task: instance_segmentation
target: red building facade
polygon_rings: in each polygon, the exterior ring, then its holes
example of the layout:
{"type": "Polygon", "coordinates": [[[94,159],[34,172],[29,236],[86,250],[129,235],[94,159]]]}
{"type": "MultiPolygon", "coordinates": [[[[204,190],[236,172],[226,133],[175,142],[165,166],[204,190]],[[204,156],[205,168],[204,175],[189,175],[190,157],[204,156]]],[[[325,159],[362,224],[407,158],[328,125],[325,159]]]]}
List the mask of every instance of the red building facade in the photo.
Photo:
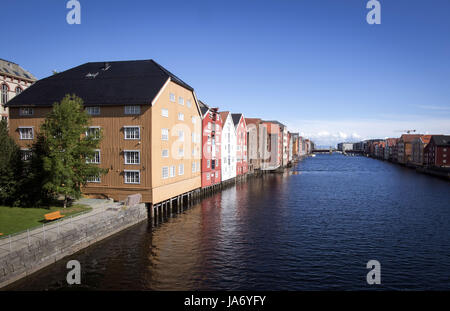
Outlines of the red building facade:
{"type": "Polygon", "coordinates": [[[201,165],[201,182],[202,188],[208,187],[217,184],[221,183],[221,141],[222,121],[217,108],[210,108],[200,101],[200,107],[202,115],[202,141],[203,151],[201,165]]]}
{"type": "Polygon", "coordinates": [[[428,144],[424,149],[424,164],[428,166],[445,167],[450,167],[450,135],[433,135],[430,140],[428,144]]]}

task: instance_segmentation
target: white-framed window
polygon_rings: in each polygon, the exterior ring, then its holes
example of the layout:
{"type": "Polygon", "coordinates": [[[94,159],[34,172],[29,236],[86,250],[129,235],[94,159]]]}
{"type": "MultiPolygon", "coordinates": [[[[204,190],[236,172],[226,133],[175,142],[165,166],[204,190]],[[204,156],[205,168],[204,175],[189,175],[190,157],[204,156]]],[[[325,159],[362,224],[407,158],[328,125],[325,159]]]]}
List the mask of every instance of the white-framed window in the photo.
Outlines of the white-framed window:
{"type": "Polygon", "coordinates": [[[169,176],[169,168],[168,166],[164,166],[163,168],[162,166],[162,177],[163,179],[167,179],[169,176]]]}
{"type": "Polygon", "coordinates": [[[161,115],[164,117],[168,117],[169,116],[169,112],[168,109],[163,109],[165,108],[161,109],[161,115]]]}
{"type": "Polygon", "coordinates": [[[216,171],[215,174],[215,178],[218,178],[218,171],[216,171]]]}
{"type": "Polygon", "coordinates": [[[24,116],[33,115],[34,113],[34,109],[29,107],[23,107],[25,108],[20,108],[19,113],[19,115],[24,116]]]}
{"type": "Polygon", "coordinates": [[[180,157],[184,156],[184,149],[183,148],[179,148],[178,153],[178,154],[180,157]]]}
{"type": "Polygon", "coordinates": [[[175,166],[170,166],[170,175],[171,179],[173,176],[174,178],[176,174],[176,170],[175,166]]]}
{"type": "Polygon", "coordinates": [[[140,139],[140,127],[138,126],[125,126],[124,129],[124,136],[126,140],[136,140],[140,139]]]}
{"type": "Polygon", "coordinates": [[[136,115],[140,114],[140,108],[142,108],[138,105],[126,105],[124,109],[124,113],[130,115],[136,115]]]}
{"type": "Polygon", "coordinates": [[[447,162],[447,160],[444,159],[443,162],[445,165],[447,162]]]}
{"type": "Polygon", "coordinates": [[[161,140],[167,141],[169,138],[169,130],[166,128],[162,128],[161,131],[161,140]]]}
{"type": "Polygon", "coordinates": [[[178,137],[179,141],[182,141],[180,142],[184,141],[184,132],[183,131],[179,131],[178,133],[178,137]]]}
{"type": "Polygon", "coordinates": [[[6,84],[2,84],[1,91],[1,104],[6,104],[8,101],[8,93],[9,89],[7,85],[6,84]]]}
{"type": "Polygon", "coordinates": [[[101,160],[100,150],[98,149],[96,149],[92,158],[88,158],[86,159],[86,163],[96,164],[100,164],[101,160]]]}
{"type": "Polygon", "coordinates": [[[124,173],[125,183],[128,184],[140,184],[140,171],[138,170],[125,170],[124,173]]]}
{"type": "Polygon", "coordinates": [[[192,172],[195,173],[196,171],[196,162],[192,162],[192,172]]]}
{"type": "Polygon", "coordinates": [[[32,150],[28,149],[21,149],[21,157],[22,161],[27,161],[31,159],[32,155],[32,150]]]}
{"type": "Polygon", "coordinates": [[[124,158],[125,164],[140,164],[140,151],[138,150],[125,150],[124,153],[124,158]]]}
{"type": "Polygon", "coordinates": [[[21,141],[22,140],[27,140],[34,139],[34,132],[33,127],[19,127],[19,132],[21,141]]]}
{"type": "Polygon", "coordinates": [[[184,164],[179,164],[178,170],[178,174],[181,175],[185,174],[184,173],[184,164]]]}
{"type": "Polygon", "coordinates": [[[162,157],[166,158],[169,157],[169,150],[167,149],[163,149],[162,152],[162,157]]]}
{"type": "Polygon", "coordinates": [[[194,116],[192,116],[191,119],[192,123],[195,124],[196,124],[196,122],[197,118],[194,116]]]}
{"type": "Polygon", "coordinates": [[[210,180],[210,173],[207,173],[206,175],[206,179],[209,180],[210,180]]]}
{"type": "Polygon", "coordinates": [[[91,176],[87,178],[87,182],[92,183],[100,183],[101,181],[100,176],[96,175],[98,176],[91,176]]]}
{"type": "Polygon", "coordinates": [[[23,91],[21,87],[17,86],[19,87],[16,87],[16,95],[20,95],[18,94],[22,93],[22,91],[23,91]]]}
{"type": "Polygon", "coordinates": [[[89,127],[86,133],[86,136],[93,137],[95,139],[99,139],[100,137],[100,127],[96,126],[92,126],[94,127],[89,127]]]}
{"type": "Polygon", "coordinates": [[[210,131],[211,129],[211,122],[208,122],[207,127],[210,131]]]}
{"type": "Polygon", "coordinates": [[[210,168],[210,161],[208,158],[207,163],[207,168],[210,168]]]}
{"type": "Polygon", "coordinates": [[[178,102],[180,105],[184,105],[184,98],[183,97],[179,97],[178,102]]]}
{"type": "Polygon", "coordinates": [[[178,120],[183,121],[184,121],[184,114],[182,113],[178,113],[178,120]]]}
{"type": "Polygon", "coordinates": [[[172,102],[176,102],[176,97],[174,93],[170,93],[169,97],[170,95],[170,101],[172,102]]]}
{"type": "Polygon", "coordinates": [[[447,148],[443,148],[443,152],[447,152],[447,148]]]}
{"type": "Polygon", "coordinates": [[[85,108],[86,112],[90,115],[100,115],[100,107],[98,106],[90,106],[92,107],[87,107],[85,108]]]}

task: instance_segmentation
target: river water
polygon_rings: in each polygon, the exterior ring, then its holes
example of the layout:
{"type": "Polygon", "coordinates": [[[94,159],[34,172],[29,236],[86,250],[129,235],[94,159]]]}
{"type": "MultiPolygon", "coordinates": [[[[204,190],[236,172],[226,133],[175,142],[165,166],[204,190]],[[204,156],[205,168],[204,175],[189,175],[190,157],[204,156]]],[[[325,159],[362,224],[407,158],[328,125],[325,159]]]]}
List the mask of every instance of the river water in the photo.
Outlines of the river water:
{"type": "Polygon", "coordinates": [[[10,286],[14,290],[94,289],[109,290],[316,290],[419,289],[450,290],[450,183],[390,163],[363,157],[348,157],[338,154],[326,154],[306,159],[284,174],[270,174],[260,178],[255,178],[202,200],[202,202],[153,229],[145,222],[94,245],[10,286]],[[79,260],[82,270],[81,285],[69,286],[66,281],[66,262],[71,259],[79,260]],[[367,262],[374,259],[381,263],[381,285],[367,285],[367,262]]]}

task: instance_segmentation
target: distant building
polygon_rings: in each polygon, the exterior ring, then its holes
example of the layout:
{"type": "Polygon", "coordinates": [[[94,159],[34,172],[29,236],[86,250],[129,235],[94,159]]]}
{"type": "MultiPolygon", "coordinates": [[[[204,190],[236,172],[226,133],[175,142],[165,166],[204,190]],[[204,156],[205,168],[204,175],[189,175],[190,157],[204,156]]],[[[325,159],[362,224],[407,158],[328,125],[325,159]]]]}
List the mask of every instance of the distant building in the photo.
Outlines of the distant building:
{"type": "Polygon", "coordinates": [[[424,161],[425,165],[429,166],[442,167],[450,167],[450,135],[432,135],[429,143],[424,149],[424,161]]]}
{"type": "Polygon", "coordinates": [[[398,142],[399,138],[388,138],[384,141],[386,141],[384,153],[384,158],[385,160],[394,161],[394,154],[396,154],[396,146],[398,142]]]}
{"type": "Polygon", "coordinates": [[[236,135],[236,175],[242,175],[248,173],[247,152],[247,129],[244,117],[242,113],[232,113],[232,119],[235,127],[236,135]]]}
{"type": "Polygon", "coordinates": [[[412,143],[415,139],[419,138],[423,135],[421,134],[402,134],[397,144],[397,162],[403,164],[407,164],[405,163],[411,162],[412,152],[412,143]]]}
{"type": "Polygon", "coordinates": [[[424,135],[418,138],[417,138],[412,141],[412,150],[411,163],[418,166],[423,166],[424,164],[424,148],[427,146],[431,139],[432,135],[424,135]]]}
{"type": "Polygon", "coordinates": [[[343,151],[344,153],[344,151],[353,150],[353,145],[355,144],[348,142],[341,142],[343,143],[338,143],[337,148],[339,151],[343,151]]]}
{"type": "Polygon", "coordinates": [[[0,99],[1,103],[0,108],[0,115],[2,120],[8,120],[9,112],[7,107],[5,107],[6,103],[17,95],[21,93],[26,89],[32,85],[37,79],[29,72],[24,69],[17,64],[6,60],[0,59],[0,99]]]}
{"type": "Polygon", "coordinates": [[[236,177],[236,171],[237,173],[236,164],[236,133],[234,124],[232,118],[231,113],[227,111],[219,113],[222,121],[222,136],[221,149],[222,163],[221,167],[222,181],[230,180],[236,177]]]}
{"type": "Polygon", "coordinates": [[[268,153],[263,158],[262,162],[262,166],[264,170],[273,170],[279,168],[282,164],[282,157],[283,141],[282,137],[283,133],[281,129],[280,123],[277,121],[264,121],[263,119],[262,124],[266,127],[267,131],[267,149],[268,153]]]}
{"type": "Polygon", "coordinates": [[[255,118],[244,118],[247,126],[247,150],[248,164],[249,172],[253,172],[262,168],[263,160],[265,156],[268,152],[267,141],[267,127],[261,119],[255,118]]]}
{"type": "MultiPolygon", "coordinates": [[[[222,127],[222,121],[217,108],[211,108],[209,107],[201,101],[198,101],[202,116],[202,144],[203,148],[202,157],[202,167],[201,171],[202,175],[202,188],[208,187],[217,184],[221,183],[221,149],[222,127]]],[[[192,136],[193,141],[196,139],[192,136]]]]}

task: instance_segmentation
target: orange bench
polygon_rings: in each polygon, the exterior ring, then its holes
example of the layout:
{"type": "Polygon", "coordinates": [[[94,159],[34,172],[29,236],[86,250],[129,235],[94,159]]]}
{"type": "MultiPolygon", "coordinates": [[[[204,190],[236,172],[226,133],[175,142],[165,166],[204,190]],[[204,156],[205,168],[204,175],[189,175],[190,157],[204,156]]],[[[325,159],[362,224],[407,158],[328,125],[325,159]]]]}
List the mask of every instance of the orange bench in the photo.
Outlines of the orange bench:
{"type": "Polygon", "coordinates": [[[57,219],[64,217],[64,215],[62,215],[61,216],[60,211],[56,211],[56,212],[49,213],[44,215],[45,216],[45,220],[49,221],[57,219]]]}

